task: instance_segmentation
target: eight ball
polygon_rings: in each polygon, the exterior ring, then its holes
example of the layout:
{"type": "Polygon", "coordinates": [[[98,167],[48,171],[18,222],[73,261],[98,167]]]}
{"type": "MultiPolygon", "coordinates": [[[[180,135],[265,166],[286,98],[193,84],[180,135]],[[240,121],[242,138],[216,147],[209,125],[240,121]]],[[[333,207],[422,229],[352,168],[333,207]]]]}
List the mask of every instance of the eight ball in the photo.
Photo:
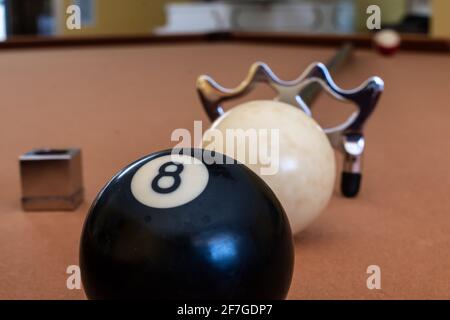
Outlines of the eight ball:
{"type": "Polygon", "coordinates": [[[292,278],[294,258],[292,236],[288,220],[279,201],[262,179],[245,166],[220,154],[199,149],[184,149],[176,154],[171,150],[155,153],[133,163],[117,174],[101,191],[94,202],[86,219],[82,234],[80,248],[80,264],[84,288],[88,299],[282,299],[286,297],[292,278]],[[215,161],[207,160],[203,155],[213,155],[215,161]]]}

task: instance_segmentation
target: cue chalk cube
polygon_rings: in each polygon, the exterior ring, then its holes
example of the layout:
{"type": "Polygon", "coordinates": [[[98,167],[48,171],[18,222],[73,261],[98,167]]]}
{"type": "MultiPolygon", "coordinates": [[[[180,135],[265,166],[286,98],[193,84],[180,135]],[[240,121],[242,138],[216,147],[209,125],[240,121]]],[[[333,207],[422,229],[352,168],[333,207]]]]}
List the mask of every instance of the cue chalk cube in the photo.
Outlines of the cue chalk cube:
{"type": "Polygon", "coordinates": [[[84,194],[82,176],[81,149],[36,149],[21,155],[19,159],[22,190],[22,206],[25,211],[56,211],[54,210],[69,211],[74,210],[82,203],[84,194]]]}

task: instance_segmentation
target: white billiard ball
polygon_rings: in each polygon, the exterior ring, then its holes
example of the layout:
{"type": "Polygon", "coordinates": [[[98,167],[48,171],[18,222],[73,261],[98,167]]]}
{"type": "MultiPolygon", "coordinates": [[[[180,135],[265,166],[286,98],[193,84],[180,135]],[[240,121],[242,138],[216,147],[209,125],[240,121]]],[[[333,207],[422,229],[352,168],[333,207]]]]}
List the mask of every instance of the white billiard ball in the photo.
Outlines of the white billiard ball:
{"type": "MultiPolygon", "coordinates": [[[[245,164],[256,173],[269,185],[280,200],[288,216],[293,233],[297,233],[301,231],[317,218],[327,205],[331,197],[335,181],[335,154],[327,137],[323,130],[314,120],[299,109],[281,102],[265,100],[248,102],[233,108],[217,119],[203,136],[202,147],[209,150],[214,150],[228,155],[245,164]],[[248,140],[236,139],[233,150],[226,146],[232,145],[227,139],[227,129],[241,129],[245,131],[251,129],[264,130],[278,129],[279,134],[278,145],[278,159],[273,158],[269,161],[277,161],[278,171],[274,174],[261,174],[267,165],[259,161],[252,164],[250,160],[248,140]],[[212,139],[218,129],[222,133],[223,139],[212,139]]],[[[267,143],[258,145],[258,159],[263,159],[263,155],[269,154],[275,142],[268,139],[267,143]]]]}

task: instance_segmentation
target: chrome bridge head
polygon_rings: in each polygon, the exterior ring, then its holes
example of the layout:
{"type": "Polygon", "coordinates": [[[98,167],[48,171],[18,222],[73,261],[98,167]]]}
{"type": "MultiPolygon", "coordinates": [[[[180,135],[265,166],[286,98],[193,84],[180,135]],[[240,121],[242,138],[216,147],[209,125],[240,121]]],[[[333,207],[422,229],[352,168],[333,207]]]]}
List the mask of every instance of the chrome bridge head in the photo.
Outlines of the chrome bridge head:
{"type": "Polygon", "coordinates": [[[241,97],[247,94],[259,83],[266,83],[277,92],[276,100],[298,107],[308,115],[312,116],[310,108],[303,100],[301,96],[302,90],[312,83],[319,83],[322,88],[337,100],[352,102],[358,109],[337,127],[323,128],[332,146],[344,155],[344,161],[341,178],[341,193],[347,197],[355,197],[360,189],[362,174],[362,160],[365,147],[364,126],[376,107],[384,87],[384,81],[378,77],[371,77],[355,89],[345,90],[336,85],[325,65],[321,63],[312,63],[299,78],[291,81],[284,81],[277,77],[267,64],[258,61],[252,65],[248,74],[244,81],[235,88],[231,89],[221,86],[210,77],[204,75],[199,77],[197,81],[197,90],[204,108],[210,120],[213,121],[224,114],[223,102],[241,97]]]}

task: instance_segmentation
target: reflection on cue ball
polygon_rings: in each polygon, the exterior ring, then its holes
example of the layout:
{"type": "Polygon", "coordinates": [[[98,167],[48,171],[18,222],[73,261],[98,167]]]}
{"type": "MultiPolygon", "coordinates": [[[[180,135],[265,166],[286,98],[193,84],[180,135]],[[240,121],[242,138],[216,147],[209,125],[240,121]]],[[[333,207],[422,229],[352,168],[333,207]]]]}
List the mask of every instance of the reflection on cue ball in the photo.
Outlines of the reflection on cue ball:
{"type": "Polygon", "coordinates": [[[215,159],[223,159],[220,163],[205,162],[200,149],[184,149],[182,155],[173,155],[171,150],[154,153],[128,166],[115,176],[97,196],[86,219],[81,238],[80,251],[80,264],[82,279],[86,294],[89,299],[280,299],[286,298],[292,277],[294,258],[292,236],[288,220],[279,201],[269,187],[255,174],[242,164],[226,164],[234,161],[221,155],[215,159]]]}
{"type": "MultiPolygon", "coordinates": [[[[316,122],[299,109],[287,104],[275,101],[252,101],[233,108],[217,119],[203,137],[202,147],[206,149],[215,150],[234,157],[239,161],[245,164],[257,174],[261,174],[261,168],[267,166],[260,163],[249,163],[248,142],[241,140],[235,142],[235,150],[227,148],[226,129],[279,129],[279,168],[277,174],[261,176],[275,193],[285,209],[291,224],[292,233],[297,233],[306,228],[325,208],[332,194],[335,180],[335,155],[326,135],[316,122]],[[214,133],[210,130],[220,130],[223,134],[224,140],[211,138],[214,133]]],[[[270,154],[272,140],[268,139],[267,147],[258,147],[259,154],[270,154]]]]}

